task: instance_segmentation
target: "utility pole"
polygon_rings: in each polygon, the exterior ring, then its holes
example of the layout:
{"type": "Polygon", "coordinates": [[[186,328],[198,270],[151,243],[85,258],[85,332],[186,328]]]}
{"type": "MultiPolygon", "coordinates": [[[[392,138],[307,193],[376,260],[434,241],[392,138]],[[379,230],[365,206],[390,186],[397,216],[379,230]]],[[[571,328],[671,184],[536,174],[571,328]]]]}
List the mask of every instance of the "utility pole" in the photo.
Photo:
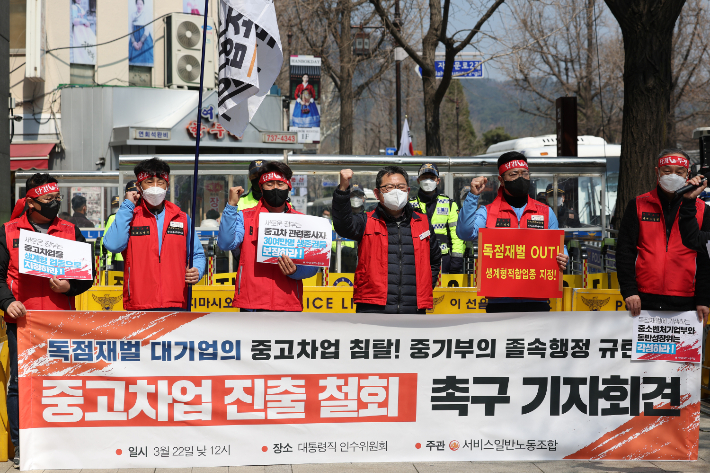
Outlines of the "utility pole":
{"type": "MultiPolygon", "coordinates": [[[[396,147],[399,151],[401,140],[402,125],[401,114],[401,61],[406,58],[406,54],[403,48],[397,46],[394,51],[395,57],[396,89],[396,120],[397,136],[396,147]]],[[[401,32],[401,19],[399,5],[399,0],[395,0],[395,12],[393,25],[397,28],[398,32],[401,32]]]]}

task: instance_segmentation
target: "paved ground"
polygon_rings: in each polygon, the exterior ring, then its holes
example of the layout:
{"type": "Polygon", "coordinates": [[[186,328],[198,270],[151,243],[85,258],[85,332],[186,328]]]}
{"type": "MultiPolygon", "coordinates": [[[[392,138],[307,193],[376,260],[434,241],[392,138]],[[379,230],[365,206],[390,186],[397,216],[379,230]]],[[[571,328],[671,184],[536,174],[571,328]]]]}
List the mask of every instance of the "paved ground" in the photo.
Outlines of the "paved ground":
{"type": "MultiPolygon", "coordinates": [[[[621,462],[614,461],[606,462],[563,461],[545,462],[447,462],[425,463],[365,463],[288,465],[205,468],[161,469],[86,470],[37,470],[31,473],[87,473],[91,472],[102,473],[372,473],[376,472],[397,473],[467,473],[471,472],[492,473],[594,473],[604,472],[625,473],[701,472],[710,473],[710,417],[702,414],[700,424],[699,460],[695,462],[657,462],[643,461],[621,462]]],[[[13,473],[11,462],[0,463],[0,473],[13,473]]]]}

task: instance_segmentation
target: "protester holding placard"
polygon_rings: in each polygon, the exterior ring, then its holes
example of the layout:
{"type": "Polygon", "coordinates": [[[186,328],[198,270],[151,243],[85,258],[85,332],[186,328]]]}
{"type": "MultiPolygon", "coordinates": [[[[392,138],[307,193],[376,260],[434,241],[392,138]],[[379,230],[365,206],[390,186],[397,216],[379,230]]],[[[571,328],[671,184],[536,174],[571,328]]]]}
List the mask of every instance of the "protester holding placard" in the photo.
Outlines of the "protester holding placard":
{"type": "MultiPolygon", "coordinates": [[[[541,229],[558,229],[558,222],[553,210],[548,206],[535,200],[529,195],[530,185],[530,175],[526,156],[518,152],[512,151],[504,153],[498,158],[499,184],[498,195],[491,204],[478,208],[479,197],[489,180],[485,177],[477,177],[471,180],[471,189],[462,206],[456,231],[461,240],[472,241],[477,239],[480,228],[541,229]]],[[[527,312],[550,311],[548,299],[520,299],[511,294],[508,298],[489,298],[486,312],[527,312]]],[[[557,253],[556,260],[560,271],[565,270],[568,260],[567,249],[563,247],[564,253],[557,253]]]]}
{"type": "Polygon", "coordinates": [[[27,310],[74,310],[74,297],[90,289],[94,280],[82,280],[47,278],[22,273],[20,267],[19,248],[20,230],[36,232],[78,242],[86,242],[78,227],[71,223],[57,218],[61,203],[61,196],[56,179],[45,173],[38,173],[31,176],[26,183],[25,212],[0,227],[0,308],[5,314],[4,318],[7,323],[7,330],[10,364],[10,376],[8,385],[7,404],[11,438],[16,448],[15,464],[19,467],[19,431],[17,351],[17,321],[27,314],[27,310]]]}
{"type": "Polygon", "coordinates": [[[203,248],[196,233],[188,237],[191,226],[190,217],[177,206],[165,199],[170,177],[170,166],[158,158],[141,161],[134,169],[139,194],[127,192],[126,197],[117,213],[113,224],[106,232],[103,245],[113,253],[122,253],[124,262],[123,305],[125,310],[187,310],[187,286],[198,282],[204,273],[205,257],[203,248]],[[194,245],[193,268],[187,268],[190,244],[194,245]]]}
{"type": "Polygon", "coordinates": [[[710,261],[706,252],[700,251],[698,245],[685,246],[684,242],[691,243],[679,227],[679,209],[686,206],[685,212],[695,221],[696,228],[709,229],[710,217],[703,201],[694,198],[682,206],[683,197],[674,192],[686,184],[690,163],[689,157],[685,152],[675,149],[665,149],[658,155],[656,171],[658,185],[654,190],[630,200],[619,228],[616,255],[619,286],[627,308],[633,316],[638,316],[642,310],[697,311],[699,319],[707,318],[710,304],[710,261]]]}
{"type": "Polygon", "coordinates": [[[357,312],[384,313],[422,313],[433,308],[433,289],[436,285],[441,263],[441,252],[434,229],[425,214],[416,212],[408,201],[409,189],[407,172],[399,166],[387,166],[377,173],[375,195],[380,203],[375,210],[354,215],[352,208],[350,183],[353,176],[352,169],[343,169],[340,174],[340,185],[334,192],[332,205],[335,231],[344,237],[358,242],[358,262],[355,274],[354,297],[357,312]]]}
{"type": "Polygon", "coordinates": [[[226,205],[221,218],[218,239],[218,247],[224,251],[240,249],[239,267],[237,272],[233,305],[244,311],[263,311],[303,312],[303,279],[314,276],[319,269],[314,266],[296,265],[289,256],[283,254],[279,256],[277,264],[257,262],[257,251],[259,231],[259,218],[261,213],[278,213],[301,214],[292,207],[288,199],[291,188],[292,171],[287,165],[279,162],[266,162],[260,169],[257,175],[259,190],[262,196],[255,207],[240,212],[239,202],[244,189],[239,186],[230,189],[228,205],[226,205]]]}

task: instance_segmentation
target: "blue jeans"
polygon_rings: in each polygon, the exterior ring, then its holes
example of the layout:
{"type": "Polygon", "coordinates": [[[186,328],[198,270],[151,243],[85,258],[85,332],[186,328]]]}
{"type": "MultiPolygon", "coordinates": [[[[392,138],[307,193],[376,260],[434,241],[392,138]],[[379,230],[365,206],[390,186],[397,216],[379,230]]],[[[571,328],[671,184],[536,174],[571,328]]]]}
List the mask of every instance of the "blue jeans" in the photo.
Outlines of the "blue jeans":
{"type": "Polygon", "coordinates": [[[18,364],[17,327],[17,323],[6,323],[7,330],[10,365],[10,375],[8,384],[7,401],[7,409],[10,428],[10,437],[15,447],[19,446],[19,408],[18,385],[18,364]]]}

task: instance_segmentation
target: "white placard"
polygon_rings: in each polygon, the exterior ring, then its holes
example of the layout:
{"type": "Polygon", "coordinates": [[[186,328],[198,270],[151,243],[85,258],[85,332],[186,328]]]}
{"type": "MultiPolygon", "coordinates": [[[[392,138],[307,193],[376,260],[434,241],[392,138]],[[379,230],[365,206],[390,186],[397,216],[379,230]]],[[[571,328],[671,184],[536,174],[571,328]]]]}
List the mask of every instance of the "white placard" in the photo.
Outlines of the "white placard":
{"type": "Polygon", "coordinates": [[[20,273],[48,278],[93,280],[92,267],[91,244],[78,242],[40,233],[21,229],[19,243],[19,264],[20,273]]]}
{"type": "Polygon", "coordinates": [[[701,337],[703,330],[702,322],[698,320],[696,311],[680,312],[655,312],[641,311],[640,315],[633,320],[633,331],[632,360],[654,360],[701,363],[702,347],[701,337]]]}
{"type": "Polygon", "coordinates": [[[283,254],[292,259],[295,264],[324,267],[329,267],[332,242],[332,230],[330,221],[324,218],[299,214],[281,213],[260,213],[259,218],[257,257],[257,263],[277,263],[278,257],[283,254]]]}

